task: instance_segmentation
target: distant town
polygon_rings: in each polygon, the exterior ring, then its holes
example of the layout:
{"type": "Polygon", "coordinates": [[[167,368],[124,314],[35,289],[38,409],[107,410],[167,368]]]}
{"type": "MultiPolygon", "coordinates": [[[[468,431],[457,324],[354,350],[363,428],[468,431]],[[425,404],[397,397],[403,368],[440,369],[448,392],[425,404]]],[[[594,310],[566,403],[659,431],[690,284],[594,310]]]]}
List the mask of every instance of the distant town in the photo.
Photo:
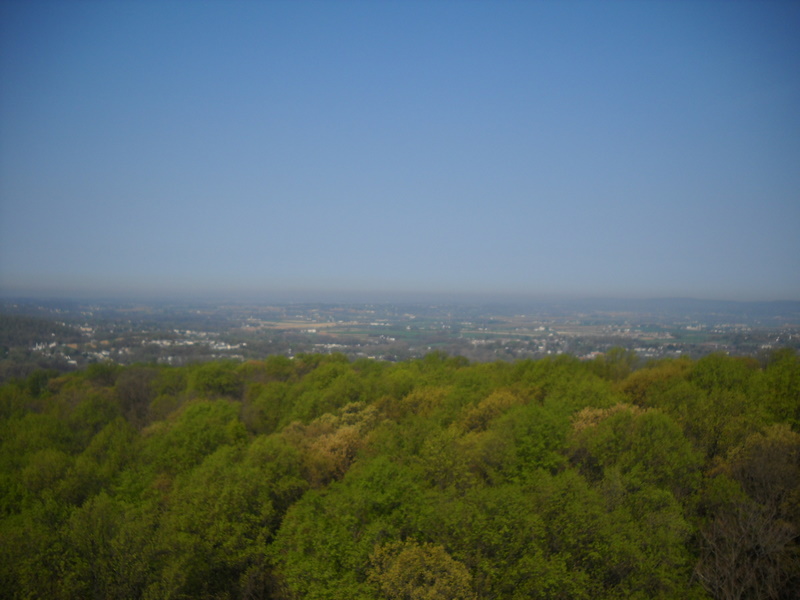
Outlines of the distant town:
{"type": "Polygon", "coordinates": [[[476,361],[513,360],[567,354],[589,360],[616,346],[631,350],[642,360],[684,356],[696,357],[715,352],[755,356],[785,347],[800,349],[800,302],[746,303],[678,299],[656,300],[603,300],[419,303],[287,303],[265,304],[225,303],[139,303],[8,299],[0,302],[0,378],[22,376],[38,368],[74,370],[99,361],[119,364],[150,363],[177,365],[213,360],[247,361],[278,353],[291,357],[303,353],[341,353],[352,359],[403,360],[438,351],[476,361]]]}

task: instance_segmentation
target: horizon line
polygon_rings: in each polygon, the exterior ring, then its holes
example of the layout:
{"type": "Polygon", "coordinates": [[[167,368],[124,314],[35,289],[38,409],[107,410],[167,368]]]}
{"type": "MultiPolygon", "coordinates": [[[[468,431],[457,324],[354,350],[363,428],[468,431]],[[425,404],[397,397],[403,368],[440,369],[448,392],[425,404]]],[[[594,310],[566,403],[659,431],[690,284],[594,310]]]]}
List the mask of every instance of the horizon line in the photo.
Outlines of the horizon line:
{"type": "Polygon", "coordinates": [[[134,292],[99,290],[45,290],[15,289],[7,290],[0,288],[0,301],[39,301],[141,303],[191,302],[225,304],[269,303],[378,304],[433,302],[462,303],[569,302],[697,302],[744,304],[800,303],[800,298],[785,297],[751,298],[681,294],[659,294],[647,295],[639,293],[623,294],[499,291],[490,292],[474,291],[370,290],[357,289],[349,290],[282,289],[256,291],[233,290],[229,291],[191,290],[186,291],[134,292]]]}

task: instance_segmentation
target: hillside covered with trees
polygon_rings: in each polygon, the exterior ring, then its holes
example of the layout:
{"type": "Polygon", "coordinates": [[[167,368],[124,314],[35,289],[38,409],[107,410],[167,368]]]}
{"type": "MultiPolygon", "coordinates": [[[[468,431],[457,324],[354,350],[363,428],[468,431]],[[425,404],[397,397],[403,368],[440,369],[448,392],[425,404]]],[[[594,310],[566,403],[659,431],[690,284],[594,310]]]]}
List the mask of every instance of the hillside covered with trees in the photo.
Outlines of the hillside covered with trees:
{"type": "Polygon", "coordinates": [[[715,354],[699,359],[668,359],[641,365],[629,351],[614,350],[591,362],[568,357],[512,362],[476,363],[438,353],[399,363],[347,359],[340,355],[273,356],[261,361],[201,364],[183,367],[98,365],[70,374],[42,371],[0,386],[0,596],[11,598],[425,599],[472,600],[658,598],[793,599],[800,586],[800,360],[794,351],[776,351],[763,361],[715,354]]]}

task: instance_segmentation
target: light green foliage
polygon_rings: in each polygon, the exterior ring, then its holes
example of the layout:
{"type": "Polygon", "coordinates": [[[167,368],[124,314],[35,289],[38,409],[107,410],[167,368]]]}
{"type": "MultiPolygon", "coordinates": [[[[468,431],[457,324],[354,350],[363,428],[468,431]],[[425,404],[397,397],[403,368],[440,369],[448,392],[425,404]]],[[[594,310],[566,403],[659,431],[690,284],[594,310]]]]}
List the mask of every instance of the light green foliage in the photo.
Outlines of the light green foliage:
{"type": "Polygon", "coordinates": [[[275,512],[270,495],[270,481],[255,464],[241,462],[240,450],[229,446],[222,446],[195,468],[176,479],[161,525],[168,537],[178,547],[178,551],[167,556],[167,569],[181,572],[184,579],[181,586],[185,592],[193,596],[209,595],[236,588],[241,574],[254,564],[258,563],[265,544],[272,534],[275,512]]]}
{"type": "Polygon", "coordinates": [[[303,477],[303,459],[300,451],[282,436],[275,435],[256,438],[247,448],[243,457],[243,466],[253,473],[267,488],[269,499],[273,507],[273,519],[271,523],[271,530],[275,530],[284,514],[293,503],[300,498],[308,488],[308,484],[303,477]]]}
{"type": "Polygon", "coordinates": [[[264,373],[270,380],[283,381],[289,381],[294,375],[295,370],[290,359],[284,356],[269,356],[264,362],[264,373]]]}
{"type": "Polygon", "coordinates": [[[416,387],[406,395],[399,398],[385,398],[381,408],[388,418],[399,421],[409,417],[414,418],[420,417],[428,418],[438,409],[444,405],[448,396],[452,392],[451,388],[442,386],[430,387],[416,387]]]}
{"type": "Polygon", "coordinates": [[[571,385],[577,381],[586,379],[590,373],[587,367],[576,358],[564,355],[553,358],[547,358],[535,361],[531,360],[518,361],[513,367],[512,381],[518,384],[537,391],[537,395],[539,400],[552,395],[554,391],[571,385]]]}
{"type": "MultiPolygon", "coordinates": [[[[531,509],[531,496],[522,486],[510,484],[488,487],[474,487],[461,494],[437,495],[430,500],[432,510],[419,528],[422,533],[453,550],[456,558],[466,566],[472,575],[474,590],[479,598],[501,598],[531,590],[533,563],[547,562],[543,555],[544,524],[540,516],[531,509]]],[[[535,580],[535,585],[543,584],[541,580],[535,580]]],[[[562,583],[568,580],[566,572],[562,583]]]]}
{"type": "Polygon", "coordinates": [[[619,381],[625,378],[632,373],[639,360],[634,351],[619,347],[613,347],[605,353],[597,357],[591,365],[594,372],[601,377],[613,381],[619,381]]]}
{"type": "Polygon", "coordinates": [[[656,410],[644,410],[624,405],[617,405],[609,409],[584,409],[575,416],[571,444],[571,454],[575,463],[592,479],[602,477],[606,468],[616,467],[632,486],[652,485],[670,490],[678,497],[685,497],[697,486],[701,461],[680,429],[668,415],[656,410]]]}
{"type": "Polygon", "coordinates": [[[72,461],[70,453],[73,447],[73,434],[65,422],[56,415],[48,414],[29,413],[19,417],[13,417],[2,424],[3,437],[0,443],[0,508],[3,514],[11,514],[30,504],[38,501],[41,496],[56,494],[61,478],[67,473],[72,461]]]}
{"type": "Polygon", "coordinates": [[[756,371],[758,365],[756,361],[752,359],[736,357],[729,357],[723,354],[715,353],[699,359],[695,364],[689,375],[690,381],[705,391],[720,390],[735,390],[742,391],[746,390],[756,371]]]}
{"type": "Polygon", "coordinates": [[[235,363],[213,362],[204,364],[195,370],[190,379],[190,389],[205,398],[226,397],[236,399],[240,398],[243,388],[243,384],[235,363]]]}
{"type": "Polygon", "coordinates": [[[498,420],[497,427],[498,431],[504,431],[514,439],[515,462],[509,466],[523,479],[530,473],[534,473],[541,469],[557,470],[564,464],[564,458],[561,452],[564,446],[569,425],[568,417],[553,408],[533,404],[511,410],[498,420]]]}
{"type": "Polygon", "coordinates": [[[244,441],[246,434],[243,426],[238,420],[239,406],[226,400],[208,401],[203,400],[190,403],[173,419],[156,423],[143,432],[144,442],[143,452],[148,463],[163,471],[176,474],[194,466],[221,445],[244,441]]]}
{"type": "Polygon", "coordinates": [[[747,436],[759,430],[766,422],[762,407],[755,405],[745,393],[735,390],[718,390],[714,389],[706,396],[696,396],[697,402],[693,405],[683,407],[683,420],[688,436],[693,439],[698,447],[706,453],[709,458],[721,456],[744,441],[747,436]]]}
{"type": "Polygon", "coordinates": [[[468,432],[459,440],[458,449],[463,453],[466,464],[472,477],[482,484],[496,485],[502,483],[514,475],[515,455],[516,448],[513,438],[510,434],[507,427],[498,426],[482,432],[468,432]]]}
{"type": "Polygon", "coordinates": [[[146,412],[146,423],[158,422],[167,418],[176,410],[182,406],[191,395],[188,391],[188,382],[190,374],[189,369],[161,368],[151,382],[149,386],[153,395],[146,412]]]}
{"type": "Polygon", "coordinates": [[[34,397],[26,387],[21,382],[13,381],[0,386],[0,424],[4,424],[10,419],[24,415],[27,410],[32,406],[34,397]]]}
{"type": "MultiPolygon", "coordinates": [[[[281,421],[284,425],[294,421],[300,421],[306,423],[320,416],[338,409],[347,404],[360,401],[362,394],[362,383],[358,376],[341,356],[333,355],[311,368],[308,364],[304,368],[310,370],[297,385],[297,392],[290,413],[281,421]]],[[[309,356],[305,361],[311,364],[316,361],[311,361],[309,356]]]]}
{"type": "Polygon", "coordinates": [[[678,423],[696,448],[705,454],[708,459],[723,455],[769,422],[769,402],[762,391],[763,374],[758,371],[755,361],[715,354],[692,363],[684,359],[677,361],[667,361],[634,373],[620,384],[620,388],[638,404],[662,409],[678,423]]]}
{"type": "Polygon", "coordinates": [[[276,572],[285,590],[280,598],[307,598],[312,599],[344,597],[368,597],[364,583],[365,569],[374,538],[378,540],[386,534],[380,524],[373,522],[363,523],[358,519],[353,496],[345,490],[333,488],[328,492],[309,492],[289,510],[274,543],[271,547],[276,572]]]}
{"type": "Polygon", "coordinates": [[[467,457],[462,449],[460,432],[455,428],[451,427],[434,433],[427,439],[420,451],[420,462],[422,470],[428,483],[441,489],[453,488],[460,491],[475,483],[469,468],[467,457]]]}
{"type": "Polygon", "coordinates": [[[353,467],[346,478],[323,491],[310,492],[292,506],[285,518],[271,549],[277,574],[285,586],[284,598],[373,598],[372,588],[366,582],[370,556],[376,546],[417,531],[417,523],[424,519],[428,507],[414,471],[381,456],[367,464],[353,467]]]}
{"type": "Polygon", "coordinates": [[[463,411],[460,421],[462,427],[466,430],[481,431],[486,430],[492,420],[508,411],[513,406],[524,403],[524,401],[520,396],[508,390],[499,389],[491,393],[475,405],[471,405],[463,411]]]}
{"type": "Polygon", "coordinates": [[[39,495],[51,488],[65,475],[71,463],[70,457],[65,453],[57,449],[47,448],[35,452],[28,456],[25,467],[21,470],[20,477],[27,494],[34,496],[39,495]]]}
{"type": "Polygon", "coordinates": [[[620,383],[619,387],[630,401],[641,406],[653,406],[659,403],[651,398],[677,382],[683,381],[687,373],[692,369],[693,363],[687,357],[679,359],[667,359],[650,364],[643,368],[632,373],[620,383]]]}
{"type": "Polygon", "coordinates": [[[286,420],[292,403],[291,388],[289,384],[279,381],[271,381],[264,384],[256,383],[249,386],[244,399],[242,409],[242,420],[249,431],[257,434],[270,433],[276,430],[281,422],[286,420]]]}
{"type": "Polygon", "coordinates": [[[384,418],[383,422],[372,432],[368,451],[372,454],[390,456],[394,460],[406,464],[417,461],[423,446],[428,438],[441,430],[440,425],[429,418],[417,415],[409,415],[399,422],[386,418],[388,414],[393,414],[391,407],[384,410],[386,404],[381,400],[376,406],[378,415],[384,418]]]}
{"type": "Polygon", "coordinates": [[[796,352],[789,349],[785,349],[771,354],[766,368],[761,377],[756,383],[756,393],[759,400],[764,406],[773,421],[786,423],[796,431],[800,431],[800,357],[796,352]]]}
{"type": "Polygon", "coordinates": [[[67,422],[73,434],[74,442],[74,449],[84,448],[98,432],[122,413],[109,390],[91,391],[86,393],[72,410],[68,413],[67,422]]]}
{"type": "Polygon", "coordinates": [[[386,372],[379,383],[380,396],[387,396],[393,399],[399,399],[407,395],[420,383],[406,363],[402,363],[394,366],[386,372]]]}
{"type": "Polygon", "coordinates": [[[633,354],[614,349],[601,360],[586,363],[567,356],[537,361],[477,364],[436,352],[421,359],[394,364],[317,355],[181,367],[96,365],[86,371],[61,376],[44,372],[0,387],[0,596],[12,598],[176,598],[283,599],[467,598],[476,600],[790,598],[800,584],[797,541],[800,518],[799,361],[795,352],[779,351],[757,361],[713,355],[700,360],[665,360],[639,367],[633,354]]]}
{"type": "Polygon", "coordinates": [[[64,563],[63,587],[70,597],[101,598],[117,597],[116,589],[120,584],[115,575],[126,559],[113,542],[119,527],[123,520],[124,509],[102,491],[72,513],[64,528],[65,543],[67,552],[63,559],[64,563]]]}
{"type": "Polygon", "coordinates": [[[370,558],[369,581],[377,588],[379,597],[389,600],[473,600],[475,596],[471,588],[471,575],[464,565],[453,559],[442,546],[430,544],[418,544],[414,542],[397,542],[387,544],[376,549],[370,558]]]}
{"type": "Polygon", "coordinates": [[[59,567],[62,563],[65,549],[59,530],[67,520],[70,513],[51,496],[32,503],[22,512],[4,517],[0,524],[0,580],[3,594],[10,598],[65,598],[70,596],[63,593],[59,567]]]}
{"type": "MultiPolygon", "coordinates": [[[[469,411],[469,407],[474,407],[482,403],[490,405],[496,402],[503,405],[505,401],[500,398],[504,393],[515,398],[512,404],[523,400],[526,396],[510,385],[511,381],[508,376],[510,372],[510,366],[506,363],[478,363],[465,368],[467,364],[460,365],[452,374],[452,385],[451,390],[438,410],[440,420],[447,424],[464,418],[464,411],[469,411]],[[493,400],[488,397],[499,396],[493,400]]],[[[490,419],[500,413],[497,412],[493,415],[485,415],[490,419]]]]}
{"type": "Polygon", "coordinates": [[[575,472],[568,470],[556,476],[542,476],[535,492],[535,506],[545,525],[544,555],[551,561],[563,562],[569,572],[583,582],[574,591],[575,597],[604,598],[636,598],[683,597],[690,589],[691,561],[685,546],[690,530],[681,515],[681,509],[669,492],[643,488],[635,492],[625,491],[616,501],[605,486],[593,487],[575,472]]]}

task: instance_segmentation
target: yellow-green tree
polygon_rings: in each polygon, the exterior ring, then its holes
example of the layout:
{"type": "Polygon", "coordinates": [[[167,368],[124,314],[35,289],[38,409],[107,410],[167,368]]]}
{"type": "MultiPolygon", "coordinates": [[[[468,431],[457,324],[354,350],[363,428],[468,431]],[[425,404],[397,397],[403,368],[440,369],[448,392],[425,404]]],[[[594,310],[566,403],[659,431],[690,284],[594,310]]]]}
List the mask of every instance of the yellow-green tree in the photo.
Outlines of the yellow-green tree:
{"type": "Polygon", "coordinates": [[[472,589],[472,577],[464,564],[453,559],[442,546],[428,543],[422,544],[412,541],[389,543],[377,548],[371,557],[370,564],[369,581],[375,586],[380,598],[388,600],[471,600],[476,597],[472,589]]]}

